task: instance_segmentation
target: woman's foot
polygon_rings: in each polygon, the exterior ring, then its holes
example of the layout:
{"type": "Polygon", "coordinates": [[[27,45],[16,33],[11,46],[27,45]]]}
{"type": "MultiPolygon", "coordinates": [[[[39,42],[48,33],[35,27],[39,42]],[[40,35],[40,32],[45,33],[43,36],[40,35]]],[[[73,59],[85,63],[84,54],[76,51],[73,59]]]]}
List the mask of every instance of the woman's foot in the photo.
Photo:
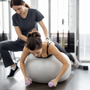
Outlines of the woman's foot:
{"type": "Polygon", "coordinates": [[[75,68],[78,68],[80,64],[78,60],[75,60],[74,64],[75,68]]]}

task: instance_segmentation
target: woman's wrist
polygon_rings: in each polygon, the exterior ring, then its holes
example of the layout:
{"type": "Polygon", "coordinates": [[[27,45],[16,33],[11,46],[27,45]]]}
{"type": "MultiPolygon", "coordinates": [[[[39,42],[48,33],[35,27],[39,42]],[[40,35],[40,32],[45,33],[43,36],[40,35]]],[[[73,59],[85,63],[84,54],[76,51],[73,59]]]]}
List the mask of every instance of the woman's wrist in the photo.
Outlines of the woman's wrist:
{"type": "Polygon", "coordinates": [[[24,77],[25,79],[26,82],[28,79],[28,77],[24,77]]]}
{"type": "Polygon", "coordinates": [[[51,39],[47,37],[46,40],[50,40],[51,39]]]}

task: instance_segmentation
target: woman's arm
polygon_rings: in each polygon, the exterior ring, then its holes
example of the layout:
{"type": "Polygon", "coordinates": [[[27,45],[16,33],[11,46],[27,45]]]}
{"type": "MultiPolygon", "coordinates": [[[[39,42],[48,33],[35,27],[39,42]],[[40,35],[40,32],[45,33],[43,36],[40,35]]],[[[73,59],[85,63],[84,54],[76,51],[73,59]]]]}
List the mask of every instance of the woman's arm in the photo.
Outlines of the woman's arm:
{"type": "Polygon", "coordinates": [[[46,38],[49,38],[49,35],[47,29],[42,20],[39,22],[39,23],[43,30],[46,38]]]}
{"type": "Polygon", "coordinates": [[[48,50],[49,55],[50,54],[53,54],[63,65],[60,72],[56,78],[55,78],[53,82],[54,82],[54,86],[58,85],[57,84],[57,83],[62,76],[67,70],[69,66],[69,64],[67,60],[65,58],[56,47],[52,44],[50,44],[48,50]]]}
{"type": "Polygon", "coordinates": [[[26,42],[27,38],[27,37],[23,35],[19,27],[17,26],[14,27],[16,32],[18,36],[18,38],[19,38],[24,41],[26,42]]]}
{"type": "Polygon", "coordinates": [[[27,46],[25,46],[22,53],[20,61],[20,67],[22,72],[26,82],[28,79],[26,73],[25,65],[24,62],[26,58],[30,52],[29,52],[28,48],[25,47],[27,46]]]}

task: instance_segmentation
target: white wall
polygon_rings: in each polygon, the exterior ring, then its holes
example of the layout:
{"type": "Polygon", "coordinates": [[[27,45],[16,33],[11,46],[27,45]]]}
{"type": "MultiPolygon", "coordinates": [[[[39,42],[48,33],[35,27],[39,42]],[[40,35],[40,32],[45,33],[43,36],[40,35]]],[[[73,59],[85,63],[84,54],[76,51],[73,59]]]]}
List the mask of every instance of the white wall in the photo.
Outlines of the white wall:
{"type": "Polygon", "coordinates": [[[2,33],[3,29],[5,33],[9,33],[9,24],[8,11],[8,2],[6,1],[2,1],[4,2],[0,2],[0,33],[2,33]],[[3,10],[2,11],[2,9],[3,9],[3,10]]]}
{"type": "MultiPolygon", "coordinates": [[[[51,18],[50,16],[51,20],[50,22],[51,26],[51,33],[57,33],[57,31],[58,29],[61,34],[64,28],[64,32],[67,32],[68,30],[68,0],[51,0],[51,18]],[[64,21],[64,25],[62,25],[62,20],[63,18],[65,22],[64,21]]],[[[49,0],[38,0],[38,10],[46,17],[43,19],[45,26],[46,26],[48,31],[49,31],[49,25],[48,27],[49,24],[49,20],[48,22],[49,18],[49,14],[48,11],[49,13],[49,8],[48,3],[49,5],[49,0]]],[[[40,33],[41,33],[43,37],[42,38],[44,41],[45,39],[45,37],[43,36],[45,36],[40,26],[39,27],[40,33]]]]}
{"type": "MultiPolygon", "coordinates": [[[[49,31],[48,28],[48,0],[38,0],[38,10],[42,13],[44,17],[43,21],[48,31],[49,31]]],[[[39,24],[39,31],[41,35],[42,40],[44,41],[45,40],[45,36],[43,30],[39,24]]]]}

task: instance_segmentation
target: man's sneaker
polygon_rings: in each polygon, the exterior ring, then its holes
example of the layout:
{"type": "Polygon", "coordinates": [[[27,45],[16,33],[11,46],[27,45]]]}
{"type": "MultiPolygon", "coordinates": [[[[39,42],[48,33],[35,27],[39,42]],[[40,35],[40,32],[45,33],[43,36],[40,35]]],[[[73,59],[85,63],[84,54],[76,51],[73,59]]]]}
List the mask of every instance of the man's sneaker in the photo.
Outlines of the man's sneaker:
{"type": "Polygon", "coordinates": [[[15,74],[19,71],[19,67],[17,65],[15,70],[13,70],[11,69],[10,73],[7,77],[7,78],[11,78],[14,77],[15,74]]]}

